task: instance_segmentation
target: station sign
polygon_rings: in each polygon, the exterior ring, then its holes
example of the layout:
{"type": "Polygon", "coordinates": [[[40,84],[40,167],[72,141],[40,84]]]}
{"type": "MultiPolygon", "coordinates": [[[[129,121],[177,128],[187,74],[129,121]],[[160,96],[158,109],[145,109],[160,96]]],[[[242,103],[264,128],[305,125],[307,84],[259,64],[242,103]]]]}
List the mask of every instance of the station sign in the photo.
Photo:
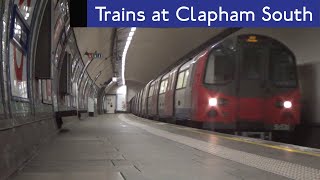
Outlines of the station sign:
{"type": "Polygon", "coordinates": [[[91,53],[89,52],[85,52],[84,56],[85,55],[86,56],[91,60],[97,59],[101,59],[102,58],[102,54],[97,52],[98,51],[96,51],[91,53]]]}
{"type": "Polygon", "coordinates": [[[71,26],[100,27],[320,27],[320,1],[316,0],[303,1],[301,0],[269,0],[265,1],[257,0],[217,0],[213,1],[203,0],[165,0],[161,1],[153,0],[139,0],[139,4],[135,1],[129,0],[79,0],[75,1],[71,1],[71,26]]]}

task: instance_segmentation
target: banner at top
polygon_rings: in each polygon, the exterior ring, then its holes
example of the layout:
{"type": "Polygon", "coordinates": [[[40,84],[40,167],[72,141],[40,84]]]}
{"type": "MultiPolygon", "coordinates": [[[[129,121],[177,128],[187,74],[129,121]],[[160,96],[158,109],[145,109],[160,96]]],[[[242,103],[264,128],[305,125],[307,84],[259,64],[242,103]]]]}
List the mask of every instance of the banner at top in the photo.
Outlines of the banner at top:
{"type": "Polygon", "coordinates": [[[103,27],[320,27],[320,0],[225,0],[86,0],[73,0],[71,3],[71,22],[72,26],[103,27]]]}

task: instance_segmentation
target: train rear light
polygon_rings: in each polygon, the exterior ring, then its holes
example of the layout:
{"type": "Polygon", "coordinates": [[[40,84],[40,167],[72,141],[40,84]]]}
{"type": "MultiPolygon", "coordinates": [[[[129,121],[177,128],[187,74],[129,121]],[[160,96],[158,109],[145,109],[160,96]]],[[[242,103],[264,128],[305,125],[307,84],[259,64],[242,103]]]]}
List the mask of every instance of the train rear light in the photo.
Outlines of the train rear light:
{"type": "Polygon", "coordinates": [[[283,106],[284,108],[288,109],[292,108],[292,102],[290,101],[284,101],[283,106]]]}
{"type": "Polygon", "coordinates": [[[213,107],[218,105],[218,101],[217,98],[210,98],[209,101],[209,106],[213,107]]]}

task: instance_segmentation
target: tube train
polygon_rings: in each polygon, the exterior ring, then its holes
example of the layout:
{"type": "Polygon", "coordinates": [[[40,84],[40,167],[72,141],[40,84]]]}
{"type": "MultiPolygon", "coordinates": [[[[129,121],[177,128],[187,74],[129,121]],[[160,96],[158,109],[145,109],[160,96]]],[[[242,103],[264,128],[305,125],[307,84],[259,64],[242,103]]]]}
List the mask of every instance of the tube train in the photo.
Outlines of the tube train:
{"type": "Polygon", "coordinates": [[[147,118],[158,119],[164,119],[168,122],[180,124],[190,124],[195,127],[219,131],[246,132],[270,132],[274,131],[283,132],[290,132],[294,127],[300,123],[300,93],[299,89],[296,62],[294,54],[283,44],[276,40],[265,36],[257,35],[239,35],[234,37],[225,39],[200,53],[190,60],[181,64],[170,71],[149,82],[130,102],[131,112],[136,115],[147,118]]]}

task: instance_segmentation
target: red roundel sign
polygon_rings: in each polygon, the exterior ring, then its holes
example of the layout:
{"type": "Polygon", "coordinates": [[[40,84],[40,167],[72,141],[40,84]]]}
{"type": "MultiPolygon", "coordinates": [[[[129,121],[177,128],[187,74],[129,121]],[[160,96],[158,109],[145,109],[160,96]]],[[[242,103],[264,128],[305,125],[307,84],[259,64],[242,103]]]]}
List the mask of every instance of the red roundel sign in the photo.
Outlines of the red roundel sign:
{"type": "MultiPolygon", "coordinates": [[[[23,5],[23,4],[25,0],[19,0],[19,6],[23,5]]],[[[27,5],[29,8],[31,4],[31,0],[27,0],[27,5]]]]}
{"type": "Polygon", "coordinates": [[[18,59],[17,54],[17,49],[18,48],[14,47],[14,52],[13,56],[14,62],[14,68],[16,76],[16,80],[19,82],[21,82],[23,77],[23,71],[24,61],[24,57],[22,53],[20,51],[19,53],[21,57],[20,58],[20,62],[18,66],[17,57],[18,59]]]}

